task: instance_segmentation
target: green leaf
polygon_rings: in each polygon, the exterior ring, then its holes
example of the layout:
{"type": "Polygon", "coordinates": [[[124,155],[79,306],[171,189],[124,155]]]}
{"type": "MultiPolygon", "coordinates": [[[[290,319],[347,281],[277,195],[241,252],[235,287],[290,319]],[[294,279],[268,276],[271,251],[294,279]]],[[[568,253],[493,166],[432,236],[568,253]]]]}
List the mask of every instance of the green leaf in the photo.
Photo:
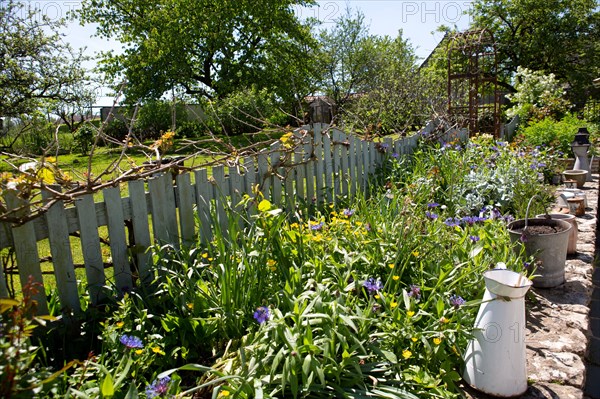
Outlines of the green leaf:
{"type": "Polygon", "coordinates": [[[137,389],[134,383],[132,382],[124,399],[138,399],[139,396],[138,393],[137,389]]]}
{"type": "Polygon", "coordinates": [[[310,368],[312,360],[312,357],[309,353],[304,359],[302,367],[302,372],[305,380],[308,376],[310,371],[310,368]]]}
{"type": "Polygon", "coordinates": [[[103,398],[109,398],[113,396],[114,396],[115,392],[113,380],[111,375],[107,374],[101,385],[101,393],[103,398]]]}

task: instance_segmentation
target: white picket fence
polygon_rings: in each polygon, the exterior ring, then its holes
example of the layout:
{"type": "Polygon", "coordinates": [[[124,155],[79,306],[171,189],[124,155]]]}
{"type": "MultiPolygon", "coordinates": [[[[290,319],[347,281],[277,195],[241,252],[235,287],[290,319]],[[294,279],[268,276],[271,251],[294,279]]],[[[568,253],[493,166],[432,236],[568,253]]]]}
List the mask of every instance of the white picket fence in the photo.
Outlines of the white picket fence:
{"type": "MultiPolygon", "coordinates": [[[[321,124],[294,131],[294,148],[288,148],[280,141],[255,156],[243,159],[235,166],[213,165],[211,177],[206,168],[176,175],[164,174],[145,180],[135,180],[127,182],[129,196],[122,199],[120,187],[102,189],[103,202],[95,202],[91,194],[78,198],[73,205],[67,207],[59,200],[45,214],[20,226],[14,226],[4,223],[0,229],[0,249],[10,247],[14,248],[21,284],[25,285],[30,277],[43,285],[42,271],[38,254],[38,242],[47,238],[49,242],[55,279],[62,310],[79,313],[81,309],[70,238],[74,234],[79,234],[86,275],[86,286],[93,305],[102,300],[102,288],[107,284],[114,284],[118,290],[129,290],[135,282],[131,264],[137,265],[138,285],[152,280],[151,257],[147,250],[154,242],[173,245],[178,248],[198,241],[207,242],[212,238],[213,223],[218,223],[222,232],[227,232],[229,222],[227,210],[251,213],[256,209],[235,209],[245,193],[254,197],[258,189],[266,199],[288,211],[293,211],[298,204],[334,203],[343,196],[353,197],[360,192],[365,193],[371,176],[386,157],[396,153],[401,156],[411,153],[417,144],[417,136],[394,140],[388,139],[380,143],[367,141],[321,124]],[[107,226],[114,277],[107,282],[99,235],[100,226],[107,226]]],[[[36,297],[39,311],[42,315],[49,310],[43,290],[36,297]]],[[[8,295],[5,277],[0,267],[0,298],[8,295]]],[[[25,203],[15,197],[6,197],[7,205],[14,210],[25,203]]],[[[429,132],[434,128],[431,123],[425,130],[429,132]]],[[[465,138],[468,134],[461,130],[460,137],[465,138]]]]}

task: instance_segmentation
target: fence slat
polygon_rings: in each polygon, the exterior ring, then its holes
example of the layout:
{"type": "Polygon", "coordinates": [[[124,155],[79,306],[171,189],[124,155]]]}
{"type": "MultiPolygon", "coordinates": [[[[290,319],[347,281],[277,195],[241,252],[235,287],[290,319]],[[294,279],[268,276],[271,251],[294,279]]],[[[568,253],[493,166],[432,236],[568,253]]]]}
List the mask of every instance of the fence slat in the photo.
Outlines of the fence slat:
{"type": "Polygon", "coordinates": [[[312,151],[313,145],[311,137],[307,134],[304,139],[304,143],[303,147],[304,155],[303,161],[305,162],[304,167],[304,171],[306,182],[306,194],[307,204],[310,205],[312,204],[315,198],[315,192],[314,169],[314,161],[312,157],[312,151]]]}
{"type": "Polygon", "coordinates": [[[85,267],[88,291],[92,305],[95,305],[104,298],[102,290],[106,282],[98,229],[94,200],[92,194],[88,194],[78,199],[75,203],[79,219],[81,246],[85,267]]]}
{"type": "Polygon", "coordinates": [[[127,251],[127,245],[124,227],[124,218],[119,187],[111,187],[103,190],[104,202],[106,206],[107,223],[114,274],[115,284],[119,292],[124,292],[132,289],[132,276],[127,251]]]}
{"type": "Polygon", "coordinates": [[[271,178],[269,174],[269,162],[268,155],[265,150],[264,150],[259,153],[257,161],[258,167],[258,175],[256,178],[256,182],[261,186],[259,187],[265,198],[271,198],[270,193],[269,195],[271,184],[271,178]]]}
{"type": "Polygon", "coordinates": [[[151,201],[152,220],[154,233],[154,239],[161,244],[172,244],[175,248],[179,248],[179,239],[175,198],[174,191],[172,185],[172,177],[170,173],[163,174],[163,175],[149,179],[148,185],[151,201]]]}
{"type": "Polygon", "coordinates": [[[348,136],[349,150],[349,170],[350,190],[350,194],[351,198],[355,198],[357,190],[357,169],[356,146],[356,141],[354,136],[348,136]]]}
{"type": "MultiPolygon", "coordinates": [[[[45,215],[46,221],[48,228],[50,248],[57,288],[62,308],[67,308],[77,315],[81,312],[81,307],[72,255],[64,204],[62,200],[58,200],[49,208],[45,215]]],[[[42,196],[46,201],[52,194],[43,189],[42,196]]],[[[58,186],[53,188],[57,190],[61,190],[58,186]]]]}
{"type": "Polygon", "coordinates": [[[281,171],[279,166],[280,164],[280,144],[281,143],[277,142],[270,146],[272,150],[270,157],[271,165],[271,169],[273,174],[272,179],[272,187],[271,202],[278,206],[282,206],[281,197],[282,199],[282,182],[280,177],[281,171]]]}
{"type": "Polygon", "coordinates": [[[240,229],[243,229],[244,224],[243,209],[242,205],[239,204],[243,197],[244,188],[243,187],[244,182],[239,170],[234,167],[229,167],[229,182],[231,202],[231,208],[233,212],[234,217],[237,218],[240,229]]]}
{"type": "Polygon", "coordinates": [[[212,167],[212,176],[215,184],[213,186],[213,198],[215,199],[215,203],[218,220],[221,231],[226,238],[227,236],[228,219],[226,210],[228,205],[227,202],[227,197],[229,194],[229,185],[225,178],[224,165],[218,165],[212,167]]]}
{"type": "Polygon", "coordinates": [[[198,216],[200,224],[200,233],[201,242],[206,243],[212,240],[211,218],[210,209],[212,198],[213,188],[208,179],[208,173],[207,169],[200,169],[195,172],[196,198],[198,216]]]}
{"type": "Polygon", "coordinates": [[[293,156],[295,179],[295,192],[294,197],[304,203],[306,197],[305,192],[305,169],[303,163],[302,163],[304,158],[302,145],[298,145],[295,150],[293,156]]]}
{"type": "Polygon", "coordinates": [[[140,281],[143,283],[148,283],[152,281],[153,277],[151,273],[152,257],[147,251],[151,244],[150,229],[148,221],[148,209],[146,197],[144,180],[135,180],[128,183],[130,203],[131,203],[131,216],[133,231],[135,239],[135,244],[134,251],[136,259],[140,281]]]}
{"type": "Polygon", "coordinates": [[[8,289],[6,281],[6,279],[4,271],[4,267],[1,257],[0,259],[0,298],[8,298],[9,296],[8,289]]]}
{"type": "MultiPolygon", "coordinates": [[[[32,295],[32,299],[37,301],[37,308],[38,314],[43,315],[48,314],[48,309],[45,290],[39,258],[35,234],[34,221],[30,221],[22,225],[13,227],[12,232],[15,251],[21,286],[23,287],[28,284],[30,275],[34,283],[39,284],[38,288],[38,293],[32,295]]],[[[19,198],[13,192],[6,192],[5,197],[8,209],[16,209],[26,205],[25,201],[19,198]]],[[[27,213],[27,209],[23,209],[15,213],[15,217],[22,216],[27,213]]]]}
{"type": "MultiPolygon", "coordinates": [[[[256,193],[255,192],[255,187],[257,183],[257,170],[252,157],[246,157],[243,163],[244,165],[243,185],[246,193],[254,197],[256,193]]],[[[256,201],[251,201],[248,207],[247,212],[247,216],[255,215],[257,211],[256,201]]]]}
{"type": "Polygon", "coordinates": [[[332,161],[331,140],[330,136],[332,131],[330,131],[322,136],[323,147],[324,169],[324,179],[325,183],[324,188],[326,192],[325,193],[327,203],[333,203],[333,165],[332,161]]]}
{"type": "Polygon", "coordinates": [[[321,124],[315,124],[313,133],[314,137],[313,155],[315,156],[315,177],[316,199],[316,204],[322,204],[324,201],[323,189],[324,189],[323,181],[324,177],[324,169],[323,146],[323,137],[321,128],[321,124]]]}
{"type": "Polygon", "coordinates": [[[344,133],[340,132],[339,138],[341,143],[340,145],[341,153],[341,169],[340,173],[341,183],[341,191],[342,195],[350,195],[349,184],[350,175],[349,164],[349,158],[350,154],[349,151],[348,136],[344,133]]]}
{"type": "Polygon", "coordinates": [[[195,221],[193,205],[194,203],[193,192],[193,188],[191,184],[191,177],[189,173],[184,173],[176,176],[177,191],[179,215],[182,242],[187,246],[192,245],[195,240],[195,221]]]}

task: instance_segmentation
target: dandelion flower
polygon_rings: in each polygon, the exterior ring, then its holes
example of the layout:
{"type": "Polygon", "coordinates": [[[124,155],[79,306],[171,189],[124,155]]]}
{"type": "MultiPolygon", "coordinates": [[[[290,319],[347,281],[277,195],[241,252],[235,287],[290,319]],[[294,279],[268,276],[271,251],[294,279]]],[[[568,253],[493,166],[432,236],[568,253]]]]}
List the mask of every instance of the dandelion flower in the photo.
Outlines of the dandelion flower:
{"type": "Polygon", "coordinates": [[[412,352],[410,350],[406,349],[404,351],[403,349],[402,356],[405,358],[403,359],[408,359],[412,356],[412,352]]]}

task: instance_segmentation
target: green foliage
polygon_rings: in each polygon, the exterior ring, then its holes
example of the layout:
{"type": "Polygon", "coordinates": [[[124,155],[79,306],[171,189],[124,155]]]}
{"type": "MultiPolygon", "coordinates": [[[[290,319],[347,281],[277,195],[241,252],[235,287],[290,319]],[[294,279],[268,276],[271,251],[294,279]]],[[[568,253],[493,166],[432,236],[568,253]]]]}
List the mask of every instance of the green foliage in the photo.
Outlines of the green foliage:
{"type": "Polygon", "coordinates": [[[73,365],[72,363],[67,365],[61,370],[56,373],[42,366],[39,361],[40,347],[36,346],[37,339],[33,337],[34,329],[40,325],[44,325],[50,317],[36,317],[36,303],[31,297],[37,294],[38,287],[30,281],[23,289],[23,301],[19,302],[11,299],[0,299],[0,398],[30,398],[36,396],[48,395],[58,385],[57,376],[73,365]]]}
{"type": "Polygon", "coordinates": [[[519,66],[548,74],[553,73],[559,81],[569,84],[569,99],[574,103],[583,103],[594,90],[591,82],[598,77],[598,65],[600,65],[600,30],[598,26],[600,19],[600,13],[597,2],[592,0],[576,0],[541,2],[526,0],[478,0],[473,3],[472,12],[474,27],[491,30],[494,35],[498,51],[499,73],[508,80],[516,71],[519,66]]]}
{"type": "Polygon", "coordinates": [[[37,12],[35,7],[28,8],[24,3],[13,0],[7,0],[0,8],[0,55],[0,117],[15,117],[36,112],[48,99],[70,101],[74,101],[79,98],[77,94],[66,89],[84,78],[84,71],[81,67],[81,62],[85,59],[81,52],[76,53],[63,41],[58,33],[63,24],[62,20],[53,20],[37,12]]]}
{"type": "Polygon", "coordinates": [[[79,152],[84,155],[88,153],[92,144],[97,133],[96,129],[93,125],[89,124],[85,124],[80,127],[77,130],[73,135],[76,146],[79,152]]]}
{"type": "Polygon", "coordinates": [[[532,147],[551,148],[564,157],[573,157],[571,145],[577,132],[580,127],[587,127],[590,134],[590,142],[594,143],[598,138],[598,130],[597,126],[580,119],[571,114],[568,114],[559,121],[550,118],[546,118],[532,124],[520,130],[518,139],[522,140],[523,144],[532,147]]]}
{"type": "MultiPolygon", "coordinates": [[[[145,103],[139,108],[134,125],[134,129],[141,139],[155,139],[160,138],[161,134],[171,129],[172,126],[173,106],[172,102],[160,100],[152,100],[145,103]]],[[[175,107],[176,125],[188,120],[187,111],[184,104],[178,102],[175,107]]]]}
{"type": "Polygon", "coordinates": [[[289,216],[257,193],[229,201],[224,215],[212,209],[212,239],[177,248],[169,244],[152,248],[155,280],[121,296],[101,325],[101,351],[64,376],[64,384],[56,389],[56,395],[123,398],[150,397],[159,390],[165,395],[250,398],[303,398],[320,397],[457,398],[462,360],[460,353],[468,341],[483,289],[482,272],[502,261],[512,270],[523,271],[523,261],[513,249],[505,225],[509,212],[521,216],[526,196],[543,190],[542,181],[532,166],[541,161],[540,157],[482,136],[470,144],[422,145],[411,158],[388,157],[378,179],[371,182],[372,197],[355,199],[347,208],[302,206],[289,216]],[[219,221],[229,228],[222,232],[219,221]]]}
{"type": "Polygon", "coordinates": [[[555,77],[553,73],[546,75],[540,71],[533,71],[526,68],[518,67],[515,77],[515,93],[506,96],[514,105],[506,111],[507,116],[511,117],[519,116],[522,123],[527,124],[531,121],[536,121],[547,117],[558,119],[564,115],[569,108],[569,102],[563,98],[564,92],[562,85],[555,77]]]}
{"type": "Polygon", "coordinates": [[[220,98],[255,84],[261,89],[266,88],[283,98],[289,98],[291,93],[302,93],[309,73],[307,59],[314,44],[309,26],[300,22],[294,12],[294,6],[310,4],[306,1],[283,0],[264,2],[216,2],[212,0],[162,0],[151,4],[140,0],[128,0],[119,4],[106,0],[85,0],[77,14],[83,23],[97,23],[99,36],[118,38],[125,46],[122,54],[105,54],[102,69],[115,80],[125,77],[128,83],[125,90],[127,97],[134,102],[140,99],[158,99],[166,92],[174,88],[199,97],[220,98]]]}
{"type": "Polygon", "coordinates": [[[129,132],[129,127],[127,123],[123,119],[117,118],[113,118],[107,123],[103,125],[103,133],[117,140],[122,141],[126,138],[129,132]]]}
{"type": "Polygon", "coordinates": [[[290,117],[283,112],[280,108],[281,104],[273,93],[265,89],[259,90],[254,88],[236,92],[222,99],[217,100],[211,104],[207,113],[209,117],[206,123],[210,127],[212,132],[230,135],[238,135],[244,133],[250,133],[259,131],[266,127],[275,126],[286,126],[290,121],[290,117]]]}

